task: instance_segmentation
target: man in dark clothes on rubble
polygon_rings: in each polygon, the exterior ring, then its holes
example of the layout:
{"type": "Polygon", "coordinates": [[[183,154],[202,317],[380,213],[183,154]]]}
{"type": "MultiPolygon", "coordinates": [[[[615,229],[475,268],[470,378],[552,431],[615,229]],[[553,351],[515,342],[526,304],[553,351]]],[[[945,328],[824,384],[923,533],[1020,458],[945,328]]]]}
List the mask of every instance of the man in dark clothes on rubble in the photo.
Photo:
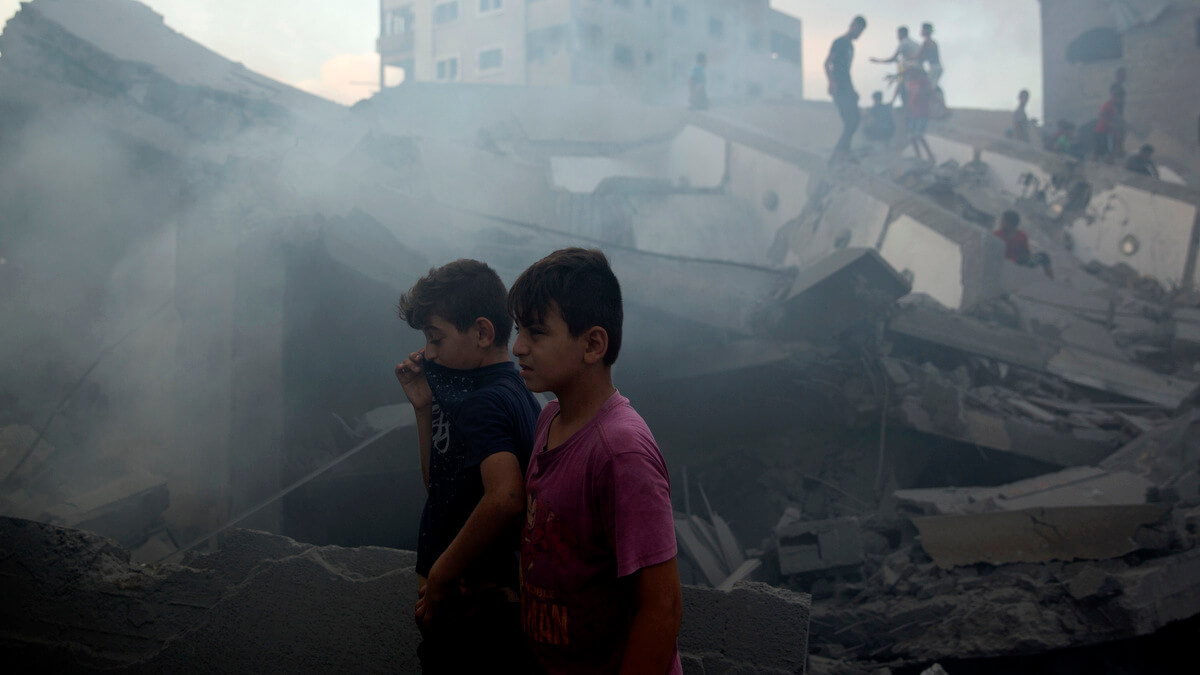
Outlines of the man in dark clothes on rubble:
{"type": "Polygon", "coordinates": [[[860,122],[859,97],[853,86],[850,73],[854,52],[853,42],[861,35],[866,26],[866,19],[857,15],[853,20],[847,33],[834,41],[824,66],[829,83],[828,91],[832,97],[843,124],[843,130],[829,163],[849,156],[852,138],[860,122]]]}

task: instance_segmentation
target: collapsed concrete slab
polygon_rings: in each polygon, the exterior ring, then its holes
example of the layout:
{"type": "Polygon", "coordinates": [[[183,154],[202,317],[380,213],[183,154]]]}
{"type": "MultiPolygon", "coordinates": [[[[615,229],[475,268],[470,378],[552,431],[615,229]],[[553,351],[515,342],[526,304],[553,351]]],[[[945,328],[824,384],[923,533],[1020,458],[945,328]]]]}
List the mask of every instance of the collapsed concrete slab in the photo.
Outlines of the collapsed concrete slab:
{"type": "Polygon", "coordinates": [[[1167,510],[1162,505],[1142,505],[1042,507],[967,515],[919,517],[912,520],[920,534],[921,545],[941,568],[980,563],[993,564],[1108,559],[1122,556],[1140,548],[1135,538],[1138,528],[1159,521],[1167,510]]]}
{"type": "Polygon", "coordinates": [[[909,279],[914,291],[928,294],[949,308],[961,309],[996,294],[1003,255],[1002,247],[991,234],[897,185],[864,172],[847,171],[833,179],[827,178],[823,161],[775,136],[711,116],[696,119],[696,124],[735,143],[798,167],[807,174],[806,186],[822,186],[808,190],[811,196],[803,212],[782,228],[772,257],[778,262],[803,268],[846,246],[875,248],[888,263],[909,279]]]}
{"type": "Polygon", "coordinates": [[[1095,261],[1108,265],[1124,263],[1166,285],[1190,287],[1195,283],[1196,261],[1200,238],[1200,190],[1135,174],[1094,161],[1079,162],[1070,157],[1045,152],[1032,145],[946,128],[927,137],[938,156],[953,158],[963,163],[977,158],[987,164],[1002,187],[1013,196],[1026,196],[1042,190],[1049,205],[1058,203],[1057,216],[1074,199],[1068,194],[1076,184],[1086,186],[1080,213],[1066,213],[1072,253],[1085,262],[1095,261]]]}
{"type": "MultiPolygon", "coordinates": [[[[188,556],[181,565],[144,566],[129,563],[129,553],[97,535],[24,520],[0,518],[0,549],[8,552],[0,562],[0,586],[6,601],[0,609],[0,647],[23,662],[61,670],[104,669],[122,672],[323,672],[347,670],[362,672],[411,672],[419,668],[415,652],[420,636],[410,617],[416,597],[415,553],[383,548],[318,547],[259,532],[235,529],[225,536],[218,552],[188,556]]],[[[805,672],[810,597],[750,582],[736,585],[730,592],[690,587],[684,589],[684,625],[678,641],[686,672],[805,672]]]]}
{"type": "Polygon", "coordinates": [[[858,322],[880,315],[898,299],[910,291],[909,283],[872,248],[847,248],[834,253],[817,263],[800,270],[793,284],[784,297],[780,309],[783,315],[774,321],[773,332],[791,339],[817,340],[831,338],[858,322]]]}
{"type": "Polygon", "coordinates": [[[966,316],[909,307],[893,316],[889,323],[889,330],[894,334],[965,353],[981,356],[1012,365],[1057,376],[1075,384],[1162,406],[1169,410],[1175,410],[1191,399],[1200,388],[1200,383],[1182,378],[1162,375],[1149,370],[1080,349],[1067,348],[1054,342],[1018,331],[984,323],[966,316]]]}
{"type": "Polygon", "coordinates": [[[776,529],[780,573],[786,575],[801,574],[809,572],[859,565],[863,559],[863,545],[859,524],[857,518],[841,518],[819,521],[798,521],[776,529]]]}

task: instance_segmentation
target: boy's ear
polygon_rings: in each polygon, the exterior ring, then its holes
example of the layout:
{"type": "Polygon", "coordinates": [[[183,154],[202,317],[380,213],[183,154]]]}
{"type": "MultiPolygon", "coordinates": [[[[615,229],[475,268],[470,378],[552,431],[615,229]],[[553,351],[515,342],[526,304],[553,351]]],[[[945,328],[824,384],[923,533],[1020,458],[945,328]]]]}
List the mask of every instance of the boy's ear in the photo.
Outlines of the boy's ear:
{"type": "Polygon", "coordinates": [[[599,326],[594,326],[585,331],[582,337],[585,341],[584,362],[589,365],[602,362],[608,350],[608,336],[606,330],[599,326]]]}
{"type": "Polygon", "coordinates": [[[493,346],[495,342],[495,330],[494,326],[490,320],[484,317],[478,317],[475,321],[473,328],[476,334],[476,338],[477,346],[481,348],[489,348],[493,346]]]}

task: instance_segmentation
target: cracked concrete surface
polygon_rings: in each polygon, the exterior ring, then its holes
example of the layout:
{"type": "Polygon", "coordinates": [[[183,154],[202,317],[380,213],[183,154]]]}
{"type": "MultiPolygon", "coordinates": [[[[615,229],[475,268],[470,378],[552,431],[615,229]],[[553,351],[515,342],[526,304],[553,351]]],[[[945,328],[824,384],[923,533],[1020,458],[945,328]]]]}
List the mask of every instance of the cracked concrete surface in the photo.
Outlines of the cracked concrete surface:
{"type": "MultiPolygon", "coordinates": [[[[18,661],[49,670],[114,670],[124,672],[416,672],[419,634],[411,619],[416,596],[415,553],[378,547],[347,548],[303,544],[284,537],[248,530],[233,530],[223,537],[218,552],[187,556],[180,565],[145,566],[130,562],[129,553],[109,540],[90,533],[21,519],[0,518],[0,592],[6,600],[0,608],[0,649],[18,661]]],[[[687,674],[805,672],[811,596],[747,581],[730,591],[684,587],[684,624],[678,642],[687,674]]]]}

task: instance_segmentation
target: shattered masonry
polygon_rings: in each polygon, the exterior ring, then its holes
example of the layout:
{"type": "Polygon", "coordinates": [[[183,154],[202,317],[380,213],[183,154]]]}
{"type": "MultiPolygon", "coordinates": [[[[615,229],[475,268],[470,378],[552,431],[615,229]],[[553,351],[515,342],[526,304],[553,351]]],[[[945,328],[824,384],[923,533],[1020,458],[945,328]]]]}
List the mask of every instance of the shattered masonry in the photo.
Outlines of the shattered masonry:
{"type": "Polygon", "coordinates": [[[415,339],[390,313],[397,294],[438,260],[484,258],[508,281],[544,253],[569,244],[603,247],[625,288],[627,328],[617,380],[653,428],[671,469],[686,607],[681,647],[687,672],[872,672],[972,659],[1057,658],[1069,650],[1161,635],[1200,616],[1200,418],[1200,297],[1195,292],[1200,192],[1009,143],[964,113],[929,133],[937,167],[867,149],[856,166],[825,167],[833,111],[818,102],[732,101],[707,114],[642,103],[606,89],[408,84],[346,109],[255,74],[172,31],[157,14],[131,0],[33,0],[5,26],[0,46],[0,212],[13,215],[0,230],[0,346],[0,533],[5,597],[4,646],[63,668],[248,669],[278,658],[300,670],[412,668],[416,635],[388,627],[411,606],[413,532],[423,497],[411,450],[411,414],[387,379],[398,348],[415,339]],[[994,221],[1015,208],[1034,245],[1052,258],[1055,276],[1006,262],[994,221]],[[339,620],[317,631],[313,615],[334,609],[339,620]],[[287,620],[268,632],[264,615],[287,620]]]}

